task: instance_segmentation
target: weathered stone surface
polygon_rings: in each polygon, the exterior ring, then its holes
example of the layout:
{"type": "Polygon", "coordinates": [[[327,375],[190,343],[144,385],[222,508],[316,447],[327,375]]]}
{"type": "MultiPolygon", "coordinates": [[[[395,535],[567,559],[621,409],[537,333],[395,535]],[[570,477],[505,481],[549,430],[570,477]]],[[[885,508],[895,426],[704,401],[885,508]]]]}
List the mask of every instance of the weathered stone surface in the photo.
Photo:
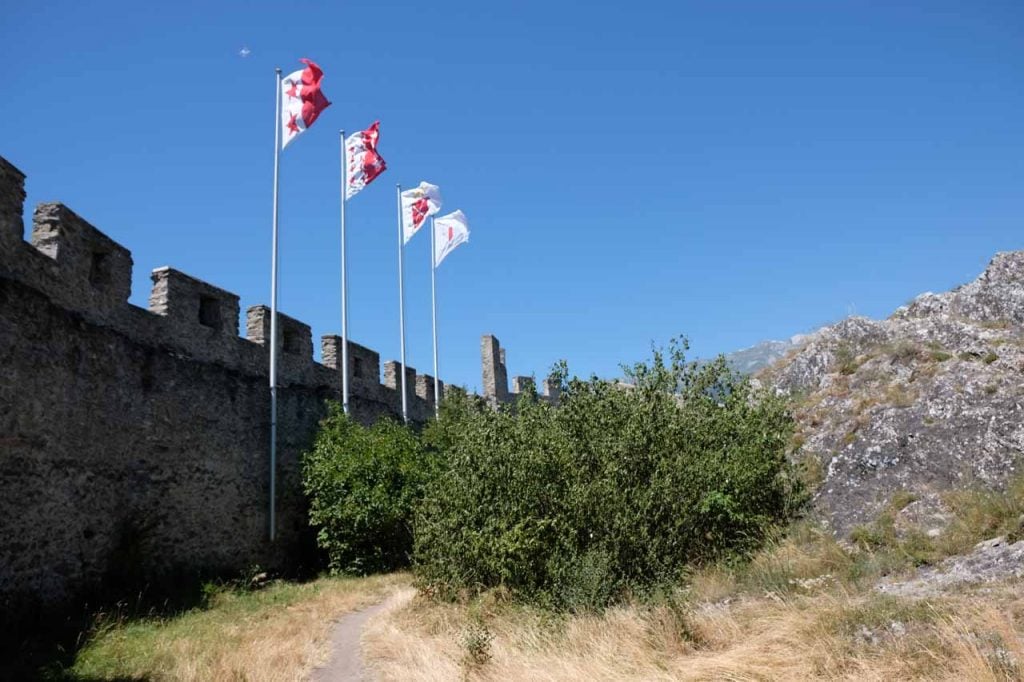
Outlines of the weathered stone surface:
{"type": "Polygon", "coordinates": [[[434,385],[435,381],[434,377],[427,375],[417,375],[415,379],[415,392],[417,396],[426,402],[432,410],[435,405],[435,397],[434,393],[435,389],[434,385]]]}
{"type": "MultiPolygon", "coordinates": [[[[520,394],[537,395],[535,377],[521,376],[513,377],[512,391],[508,391],[508,379],[506,363],[506,353],[495,336],[486,333],[481,340],[481,351],[483,394],[492,407],[514,402],[520,394]]],[[[544,393],[536,397],[551,404],[557,405],[560,399],[561,387],[558,380],[548,376],[543,382],[544,393]]]]}
{"type": "Polygon", "coordinates": [[[806,336],[800,349],[764,372],[758,379],[797,396],[802,456],[816,459],[822,467],[824,479],[814,503],[838,533],[875,518],[896,491],[909,491],[920,497],[947,489],[981,485],[997,489],[1016,473],[1024,450],[1024,252],[999,253],[976,281],[945,294],[924,294],[885,320],[851,318],[806,336]]]}
{"type": "Polygon", "coordinates": [[[532,393],[536,392],[535,381],[533,377],[523,376],[514,376],[512,385],[513,385],[512,391],[516,394],[527,393],[532,393]]]}
{"type": "Polygon", "coordinates": [[[25,197],[24,183],[25,175],[5,159],[0,156],[0,243],[8,243],[21,242],[24,234],[24,228],[22,213],[25,197]]]}
{"type": "Polygon", "coordinates": [[[509,398],[507,374],[504,363],[504,353],[497,338],[492,335],[483,335],[481,342],[482,386],[484,396],[495,404],[507,402],[509,398]]]}
{"type": "Polygon", "coordinates": [[[954,519],[954,515],[942,498],[940,494],[932,492],[924,495],[908,504],[894,516],[894,527],[897,537],[904,538],[913,533],[922,532],[928,537],[934,538],[943,534],[954,519]]]}

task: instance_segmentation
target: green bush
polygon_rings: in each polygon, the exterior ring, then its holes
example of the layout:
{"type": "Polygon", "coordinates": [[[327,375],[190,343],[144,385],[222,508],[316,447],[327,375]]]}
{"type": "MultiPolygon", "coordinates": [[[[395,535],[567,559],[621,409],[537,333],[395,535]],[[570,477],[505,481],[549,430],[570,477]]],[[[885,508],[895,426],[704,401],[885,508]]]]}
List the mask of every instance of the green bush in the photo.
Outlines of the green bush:
{"type": "Polygon", "coordinates": [[[803,499],[802,489],[785,453],[793,424],[782,399],[755,389],[749,381],[733,373],[722,358],[707,364],[685,363],[685,342],[673,343],[668,354],[655,350],[653,360],[627,369],[630,386],[597,379],[568,381],[564,363],[555,371],[562,382],[562,398],[558,409],[527,395],[513,405],[494,412],[476,397],[459,395],[446,398],[439,420],[427,429],[426,438],[444,455],[440,472],[428,485],[416,517],[415,568],[422,586],[444,597],[503,585],[519,598],[561,608],[596,608],[679,580],[688,565],[740,556],[758,547],[770,533],[791,518],[803,499]]]}
{"type": "Polygon", "coordinates": [[[323,422],[311,451],[305,454],[303,464],[304,487],[310,501],[310,521],[318,529],[317,542],[327,553],[332,571],[360,574],[393,570],[407,566],[411,559],[413,511],[431,471],[432,462],[414,432],[391,420],[381,420],[369,428],[363,427],[344,414],[340,406],[334,402],[323,422]]]}

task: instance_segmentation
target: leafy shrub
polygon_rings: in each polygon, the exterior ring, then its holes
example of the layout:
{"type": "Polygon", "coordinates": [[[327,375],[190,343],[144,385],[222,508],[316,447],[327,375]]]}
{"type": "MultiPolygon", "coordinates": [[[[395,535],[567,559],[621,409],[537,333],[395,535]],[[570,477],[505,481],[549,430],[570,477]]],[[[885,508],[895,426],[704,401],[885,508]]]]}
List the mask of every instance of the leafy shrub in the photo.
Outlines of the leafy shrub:
{"type": "Polygon", "coordinates": [[[791,518],[803,499],[802,488],[784,452],[792,432],[792,421],[781,398],[754,389],[749,381],[733,373],[722,358],[706,364],[685,363],[685,342],[673,343],[667,355],[656,350],[652,360],[627,369],[630,385],[596,379],[568,381],[564,363],[555,371],[563,386],[559,408],[526,395],[513,406],[494,411],[472,395],[447,397],[439,420],[427,429],[427,438],[444,455],[441,472],[429,484],[416,518],[415,567],[422,585],[435,594],[452,596],[502,585],[520,598],[561,608],[598,608],[631,595],[643,594],[680,578],[689,564],[737,557],[756,549],[778,526],[791,518]]]}
{"type": "Polygon", "coordinates": [[[304,456],[303,467],[304,488],[310,500],[310,521],[318,528],[317,543],[327,552],[331,570],[359,574],[392,570],[409,565],[412,549],[412,522],[413,510],[430,475],[432,458],[428,456],[415,433],[394,421],[383,419],[370,428],[363,427],[344,414],[340,405],[334,403],[324,420],[311,451],[304,456]]]}

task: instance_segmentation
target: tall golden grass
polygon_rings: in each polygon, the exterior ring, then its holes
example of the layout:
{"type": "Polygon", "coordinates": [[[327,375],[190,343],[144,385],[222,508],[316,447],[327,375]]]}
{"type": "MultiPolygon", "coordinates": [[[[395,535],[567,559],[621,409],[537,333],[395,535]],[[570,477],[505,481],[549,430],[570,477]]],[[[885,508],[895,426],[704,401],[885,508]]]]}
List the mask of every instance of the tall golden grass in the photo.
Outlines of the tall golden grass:
{"type": "Polygon", "coordinates": [[[1024,589],[1018,584],[929,601],[901,600],[869,592],[856,593],[841,589],[805,594],[744,596],[729,602],[701,602],[680,610],[678,606],[625,606],[597,615],[577,615],[555,618],[538,611],[496,602],[471,605],[438,604],[406,591],[404,602],[370,622],[363,638],[365,660],[382,680],[436,681],[461,679],[488,680],[1019,680],[1024,657],[1020,616],[1024,611],[1024,589]],[[467,655],[465,637],[480,623],[490,632],[489,661],[476,664],[467,655]]]}
{"type": "MultiPolygon", "coordinates": [[[[383,680],[802,680],[1024,680],[1024,582],[1013,581],[926,599],[897,598],[874,590],[881,577],[913,572],[914,555],[899,543],[872,550],[840,543],[829,533],[807,522],[793,526],[787,536],[738,566],[710,566],[695,571],[677,592],[650,603],[621,606],[599,614],[559,615],[515,604],[498,590],[464,603],[436,603],[407,589],[401,603],[370,622],[363,639],[365,660],[383,680]]],[[[959,514],[952,534],[981,538],[1004,517],[1005,499],[996,510],[987,495],[964,502],[973,514],[959,514]]]]}

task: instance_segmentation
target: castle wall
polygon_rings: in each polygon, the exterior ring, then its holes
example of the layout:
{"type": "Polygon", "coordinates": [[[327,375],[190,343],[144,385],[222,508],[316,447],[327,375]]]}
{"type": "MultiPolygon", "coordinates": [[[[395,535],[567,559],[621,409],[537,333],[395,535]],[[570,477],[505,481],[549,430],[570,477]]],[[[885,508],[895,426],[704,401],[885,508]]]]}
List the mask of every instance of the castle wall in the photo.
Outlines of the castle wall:
{"type": "MultiPolygon", "coordinates": [[[[238,336],[239,296],[169,267],[154,269],[148,310],[128,303],[133,262],[130,252],[61,204],[42,204],[35,210],[30,244],[23,240],[24,174],[0,157],[0,608],[24,603],[61,604],[132,569],[151,576],[180,571],[243,570],[256,564],[280,568],[310,556],[313,544],[300,483],[300,454],[309,446],[328,398],[340,398],[341,339],[330,335],[322,339],[324,365],[313,361],[311,328],[299,321],[279,314],[278,542],[268,542],[269,452],[269,309],[259,305],[247,309],[245,339],[238,336]]],[[[379,354],[350,341],[351,412],[365,424],[385,415],[399,417],[401,402],[395,380],[400,367],[391,367],[387,385],[381,383],[379,354]]],[[[433,379],[406,367],[411,421],[423,422],[433,416],[433,379]]]]}

